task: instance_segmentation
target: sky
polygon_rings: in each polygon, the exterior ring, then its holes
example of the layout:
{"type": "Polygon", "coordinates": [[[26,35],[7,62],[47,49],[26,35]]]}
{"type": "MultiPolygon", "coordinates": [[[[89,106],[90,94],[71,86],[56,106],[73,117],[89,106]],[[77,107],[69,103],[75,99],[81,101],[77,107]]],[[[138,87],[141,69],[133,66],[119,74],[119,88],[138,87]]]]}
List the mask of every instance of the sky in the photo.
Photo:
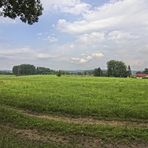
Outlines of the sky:
{"type": "Polygon", "coordinates": [[[148,0],[53,0],[40,0],[44,8],[43,15],[39,18],[39,22],[32,25],[29,25],[21,22],[18,18],[14,20],[8,18],[0,17],[0,70],[10,70],[14,65],[23,64],[32,64],[36,66],[41,66],[48,67],[52,69],[63,70],[82,70],[93,69],[99,67],[105,70],[107,61],[112,60],[120,60],[131,66],[131,69],[136,70],[142,70],[148,66],[148,0]]]}

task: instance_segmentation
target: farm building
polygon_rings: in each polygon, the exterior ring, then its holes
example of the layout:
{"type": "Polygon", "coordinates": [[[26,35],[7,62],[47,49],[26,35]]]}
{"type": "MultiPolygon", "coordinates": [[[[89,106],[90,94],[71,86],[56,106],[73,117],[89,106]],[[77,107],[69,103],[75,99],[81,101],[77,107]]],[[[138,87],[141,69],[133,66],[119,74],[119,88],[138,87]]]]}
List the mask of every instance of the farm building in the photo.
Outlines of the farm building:
{"type": "Polygon", "coordinates": [[[138,78],[141,78],[148,77],[148,74],[142,73],[136,73],[136,75],[134,75],[138,78]]]}

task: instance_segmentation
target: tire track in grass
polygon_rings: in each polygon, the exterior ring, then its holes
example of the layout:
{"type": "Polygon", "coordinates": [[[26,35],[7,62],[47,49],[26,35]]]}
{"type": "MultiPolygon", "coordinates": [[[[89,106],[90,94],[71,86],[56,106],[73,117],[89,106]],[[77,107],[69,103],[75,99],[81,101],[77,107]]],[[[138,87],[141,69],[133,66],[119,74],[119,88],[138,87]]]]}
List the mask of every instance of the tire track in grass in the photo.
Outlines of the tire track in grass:
{"type": "Polygon", "coordinates": [[[114,120],[108,119],[110,120],[104,119],[96,119],[92,117],[88,116],[90,117],[73,117],[61,115],[47,114],[40,113],[29,111],[31,110],[25,110],[18,108],[13,108],[9,106],[5,106],[5,105],[2,107],[6,107],[14,110],[18,112],[27,116],[34,117],[41,119],[51,120],[55,121],[60,122],[60,121],[65,123],[74,124],[91,125],[99,125],[108,126],[119,127],[123,127],[140,128],[148,128],[148,120],[128,120],[130,121],[126,120],[120,120],[116,119],[114,120]]]}
{"type": "Polygon", "coordinates": [[[61,121],[65,123],[77,124],[90,125],[103,125],[116,127],[118,126],[122,127],[121,126],[127,127],[142,128],[148,128],[148,121],[143,120],[145,121],[144,122],[140,121],[127,121],[111,120],[95,119],[91,117],[68,117],[63,115],[59,116],[61,115],[48,115],[50,114],[46,115],[37,113],[29,112],[31,111],[26,111],[18,110],[22,113],[28,116],[32,117],[36,117],[42,119],[52,120],[57,121],[61,121]]]}

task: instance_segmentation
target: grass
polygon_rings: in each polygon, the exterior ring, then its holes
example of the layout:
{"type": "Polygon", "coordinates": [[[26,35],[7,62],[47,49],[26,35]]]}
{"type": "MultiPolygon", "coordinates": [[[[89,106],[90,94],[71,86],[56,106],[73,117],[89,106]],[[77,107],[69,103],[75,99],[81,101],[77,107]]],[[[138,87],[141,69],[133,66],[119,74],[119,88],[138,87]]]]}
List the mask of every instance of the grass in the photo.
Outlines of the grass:
{"type": "Polygon", "coordinates": [[[48,147],[56,148],[61,147],[57,145],[52,143],[52,144],[50,143],[47,144],[43,143],[39,142],[41,141],[36,141],[25,139],[21,139],[16,133],[12,133],[12,130],[10,133],[10,129],[3,129],[5,128],[0,127],[0,147],[5,148],[27,148],[25,147],[30,148],[50,148],[48,147]]]}
{"type": "MultiPolygon", "coordinates": [[[[37,130],[40,133],[48,132],[59,133],[65,136],[73,135],[82,137],[84,136],[98,138],[105,141],[108,139],[115,141],[125,140],[130,141],[148,141],[148,128],[121,126],[99,125],[75,124],[66,122],[37,118],[36,116],[32,117],[22,113],[21,110],[49,115],[59,115],[76,118],[79,117],[83,117],[100,119],[111,120],[122,120],[143,122],[148,123],[148,80],[142,79],[144,80],[124,78],[102,78],[71,76],[64,76],[60,77],[52,76],[25,76],[21,77],[9,76],[0,76],[0,124],[1,126],[5,125],[17,129],[37,130]]],[[[0,146],[5,143],[16,145],[13,147],[22,147],[23,143],[28,144],[26,147],[59,147],[52,142],[42,142],[27,140],[14,137],[12,132],[8,133],[2,128],[0,128],[1,132],[6,134],[0,134],[0,146]]],[[[75,145],[75,139],[71,144],[71,142],[63,147],[67,147],[75,145]]],[[[4,146],[8,148],[12,146],[4,146]]],[[[14,135],[17,135],[15,131],[14,135]]]]}
{"type": "Polygon", "coordinates": [[[148,119],[148,80],[127,79],[105,78],[81,77],[63,77],[59,78],[54,76],[31,76],[29,77],[0,77],[0,104],[2,104],[34,111],[39,112],[54,113],[74,115],[87,116],[94,116],[100,118],[112,118],[129,119],[133,118],[136,119],[148,119]]]}
{"type": "Polygon", "coordinates": [[[50,130],[48,131],[60,132],[64,134],[69,134],[91,136],[98,136],[101,138],[109,138],[109,137],[118,139],[119,138],[131,139],[131,134],[133,139],[139,138],[140,139],[148,140],[148,129],[133,128],[121,127],[103,126],[105,125],[100,126],[94,125],[88,125],[74,124],[66,123],[59,121],[55,121],[43,119],[42,120],[35,117],[29,117],[25,115],[20,113],[13,109],[9,109],[4,107],[1,107],[0,110],[0,121],[1,123],[7,125],[5,124],[9,123],[9,125],[13,125],[13,127],[25,129],[39,129],[47,131],[50,130]]]}

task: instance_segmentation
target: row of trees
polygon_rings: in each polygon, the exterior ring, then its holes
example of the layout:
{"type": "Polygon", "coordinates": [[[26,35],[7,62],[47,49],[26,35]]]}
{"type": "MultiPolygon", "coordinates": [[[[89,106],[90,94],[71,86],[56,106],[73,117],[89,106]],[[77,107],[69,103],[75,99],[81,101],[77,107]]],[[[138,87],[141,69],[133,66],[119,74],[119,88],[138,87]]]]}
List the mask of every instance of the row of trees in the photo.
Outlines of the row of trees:
{"type": "Polygon", "coordinates": [[[8,71],[4,70],[2,71],[1,69],[0,74],[1,75],[12,75],[12,72],[7,70],[8,71]]]}
{"type": "Polygon", "coordinates": [[[18,75],[27,75],[42,74],[51,74],[55,72],[55,71],[52,70],[48,68],[42,67],[35,67],[34,65],[26,64],[22,64],[20,65],[14,66],[12,70],[13,74],[18,75]]]}
{"type": "Polygon", "coordinates": [[[108,61],[107,64],[107,71],[102,71],[100,67],[95,69],[93,74],[95,75],[93,76],[102,76],[117,77],[124,77],[131,76],[132,73],[131,70],[130,66],[127,67],[124,62],[120,61],[110,60],[112,61],[108,61]]]}
{"type": "MultiPolygon", "coordinates": [[[[18,75],[25,75],[42,74],[56,74],[57,76],[66,75],[89,75],[100,76],[117,77],[129,77],[133,74],[132,73],[130,66],[126,66],[124,62],[120,61],[111,60],[107,62],[107,70],[102,70],[100,67],[93,70],[81,71],[58,71],[52,70],[48,68],[42,67],[35,67],[34,65],[26,64],[18,65],[13,67],[13,74],[18,75]]],[[[143,73],[148,74],[148,68],[146,68],[143,73]]]]}
{"type": "Polygon", "coordinates": [[[50,68],[40,67],[35,67],[34,65],[26,64],[22,64],[20,65],[14,66],[12,70],[13,74],[18,75],[16,76],[23,75],[29,75],[40,74],[44,74],[42,75],[47,74],[54,74],[58,76],[65,75],[91,75],[93,74],[93,70],[87,71],[81,71],[83,72],[75,71],[69,71],[59,70],[59,71],[48,69],[50,68]]]}

